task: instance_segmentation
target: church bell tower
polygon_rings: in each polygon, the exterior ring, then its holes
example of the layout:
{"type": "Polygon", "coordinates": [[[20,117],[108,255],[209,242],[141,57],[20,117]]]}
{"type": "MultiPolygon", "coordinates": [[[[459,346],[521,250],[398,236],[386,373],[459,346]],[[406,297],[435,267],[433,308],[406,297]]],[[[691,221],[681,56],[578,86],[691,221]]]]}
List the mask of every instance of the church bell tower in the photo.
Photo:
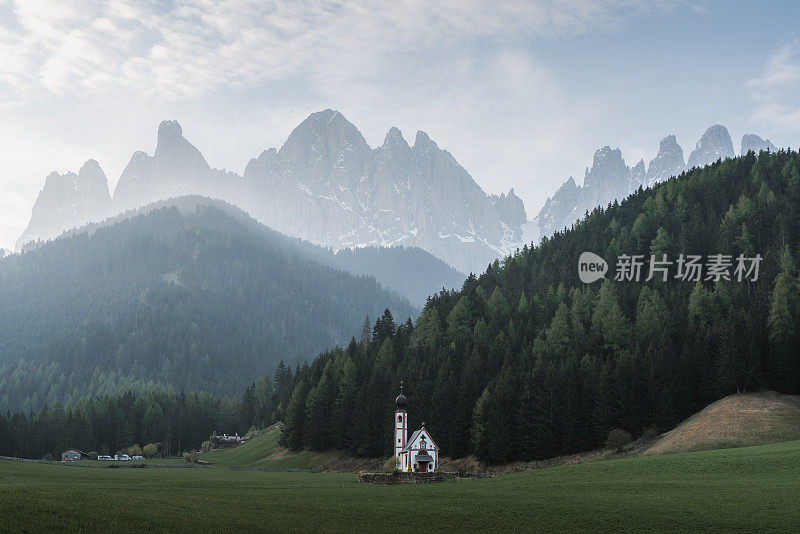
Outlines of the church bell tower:
{"type": "Polygon", "coordinates": [[[405,447],[407,440],[407,430],[408,426],[406,409],[407,405],[407,400],[402,391],[403,386],[401,381],[400,393],[396,400],[397,410],[396,408],[394,419],[394,426],[395,430],[394,435],[394,454],[395,458],[398,458],[401,450],[405,447]]]}

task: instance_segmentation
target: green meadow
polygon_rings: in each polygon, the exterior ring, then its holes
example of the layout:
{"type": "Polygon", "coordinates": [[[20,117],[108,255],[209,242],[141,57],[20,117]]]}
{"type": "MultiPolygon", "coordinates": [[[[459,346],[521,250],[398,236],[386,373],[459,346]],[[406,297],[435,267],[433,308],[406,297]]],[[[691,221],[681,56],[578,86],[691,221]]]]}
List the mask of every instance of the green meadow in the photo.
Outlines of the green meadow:
{"type": "Polygon", "coordinates": [[[145,531],[196,532],[200,529],[287,531],[366,531],[397,532],[425,528],[437,530],[624,531],[797,531],[800,527],[800,441],[772,445],[625,459],[538,470],[487,479],[462,479],[427,485],[375,486],[358,483],[355,475],[294,472],[239,471],[226,468],[95,468],[1,461],[0,468],[0,531],[145,531]]]}

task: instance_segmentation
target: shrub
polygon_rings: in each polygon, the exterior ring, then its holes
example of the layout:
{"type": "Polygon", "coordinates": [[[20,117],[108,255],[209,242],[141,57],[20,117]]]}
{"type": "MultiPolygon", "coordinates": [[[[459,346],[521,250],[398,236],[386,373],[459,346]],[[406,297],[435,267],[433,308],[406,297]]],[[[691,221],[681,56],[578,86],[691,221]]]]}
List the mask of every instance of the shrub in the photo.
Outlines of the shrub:
{"type": "Polygon", "coordinates": [[[146,458],[155,458],[158,453],[158,448],[157,444],[149,443],[144,446],[142,450],[146,458]]]}
{"type": "Polygon", "coordinates": [[[127,448],[127,454],[132,457],[137,456],[142,456],[143,454],[142,448],[137,444],[135,444],[127,448]]]}
{"type": "Polygon", "coordinates": [[[393,456],[387,459],[384,463],[384,468],[387,472],[392,473],[399,472],[399,459],[393,456]]]}
{"type": "Polygon", "coordinates": [[[660,433],[658,431],[656,427],[652,426],[644,429],[640,438],[642,440],[647,442],[652,441],[659,437],[660,433]]]}
{"type": "Polygon", "coordinates": [[[89,459],[93,460],[97,460],[98,454],[96,451],[89,451],[86,455],[89,459]]]}
{"type": "Polygon", "coordinates": [[[605,443],[605,448],[612,449],[617,453],[622,451],[623,447],[627,444],[631,442],[632,439],[630,434],[626,431],[621,429],[614,429],[610,431],[605,443]]]}

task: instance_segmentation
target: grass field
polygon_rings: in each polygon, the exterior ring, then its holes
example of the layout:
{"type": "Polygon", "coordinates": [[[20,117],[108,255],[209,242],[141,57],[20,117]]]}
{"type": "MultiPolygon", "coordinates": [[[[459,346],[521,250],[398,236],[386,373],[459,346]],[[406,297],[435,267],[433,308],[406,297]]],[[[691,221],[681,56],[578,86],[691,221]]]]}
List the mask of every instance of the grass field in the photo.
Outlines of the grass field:
{"type": "Polygon", "coordinates": [[[192,469],[144,468],[95,469],[0,461],[0,531],[90,530],[191,532],[199,529],[291,531],[365,531],[402,532],[425,527],[435,530],[642,531],[799,531],[800,523],[800,441],[772,445],[624,459],[539,470],[489,479],[455,480],[432,485],[374,486],[357,483],[355,475],[240,471],[225,469],[192,469]]]}
{"type": "Polygon", "coordinates": [[[246,443],[237,447],[228,449],[220,449],[201,454],[200,458],[217,466],[238,466],[310,470],[316,469],[343,455],[343,453],[335,451],[325,452],[306,451],[290,454],[278,445],[277,440],[280,434],[278,427],[274,426],[270,430],[246,443]]]}

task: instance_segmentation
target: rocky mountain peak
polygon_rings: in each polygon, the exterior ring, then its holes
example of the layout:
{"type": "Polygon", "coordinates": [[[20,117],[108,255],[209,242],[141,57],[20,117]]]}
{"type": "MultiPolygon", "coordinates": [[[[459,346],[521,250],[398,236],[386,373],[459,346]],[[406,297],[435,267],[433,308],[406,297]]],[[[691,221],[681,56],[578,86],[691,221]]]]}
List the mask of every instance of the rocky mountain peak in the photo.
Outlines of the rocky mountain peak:
{"type": "Polygon", "coordinates": [[[647,187],[646,182],[646,176],[645,165],[643,159],[641,159],[634,167],[630,169],[630,188],[631,192],[638,190],[639,187],[647,187]]]}
{"type": "Polygon", "coordinates": [[[684,160],[683,150],[677,142],[675,134],[671,134],[661,139],[658,152],[655,158],[650,161],[647,172],[646,183],[648,187],[677,175],[684,171],[686,166],[684,160]]]}
{"type": "Polygon", "coordinates": [[[514,188],[512,187],[507,195],[502,192],[500,196],[492,195],[490,201],[497,211],[502,221],[506,224],[511,227],[521,226],[527,222],[527,215],[525,210],[523,201],[515,194],[514,188]]]}
{"type": "Polygon", "coordinates": [[[156,151],[152,157],[141,151],[135,151],[121,175],[114,192],[114,202],[119,210],[135,208],[156,200],[187,194],[209,194],[213,186],[211,168],[197,148],[184,138],[181,125],[176,120],[164,120],[158,126],[156,151]]]}
{"type": "Polygon", "coordinates": [[[336,117],[341,115],[338,111],[327,108],[327,109],[312,113],[308,118],[314,120],[323,124],[326,124],[336,117]]]}
{"type": "Polygon", "coordinates": [[[592,167],[586,169],[583,186],[587,201],[593,205],[604,203],[613,198],[622,198],[627,194],[629,187],[629,170],[625,163],[619,148],[612,149],[608,145],[595,152],[592,167]]]}
{"type": "Polygon", "coordinates": [[[158,131],[158,144],[168,144],[174,142],[179,142],[183,137],[182,127],[177,120],[164,120],[159,124],[158,131]]]}
{"type": "Polygon", "coordinates": [[[720,159],[733,158],[735,155],[730,135],[726,127],[718,124],[708,128],[697,143],[695,148],[690,155],[687,162],[687,168],[704,166],[712,163],[720,159]]]}
{"type": "Polygon", "coordinates": [[[761,151],[777,152],[777,148],[769,139],[765,140],[759,136],[754,134],[745,134],[742,138],[740,155],[746,155],[750,150],[757,154],[761,151]]]}
{"type": "Polygon", "coordinates": [[[438,149],[438,145],[434,142],[431,139],[427,133],[423,131],[419,130],[416,134],[415,141],[413,147],[415,151],[424,150],[430,148],[434,148],[438,149]]]}
{"type": "Polygon", "coordinates": [[[52,239],[60,234],[65,230],[76,227],[92,221],[99,221],[110,215],[111,203],[107,178],[97,161],[91,159],[85,162],[78,173],[68,172],[62,175],[56,172],[50,173],[45,180],[45,184],[34,205],[29,225],[17,242],[17,249],[21,249],[31,241],[52,239]]]}
{"type": "Polygon", "coordinates": [[[388,131],[384,139],[384,146],[392,144],[402,143],[407,145],[407,143],[403,137],[401,130],[396,127],[392,126],[388,131]]]}

